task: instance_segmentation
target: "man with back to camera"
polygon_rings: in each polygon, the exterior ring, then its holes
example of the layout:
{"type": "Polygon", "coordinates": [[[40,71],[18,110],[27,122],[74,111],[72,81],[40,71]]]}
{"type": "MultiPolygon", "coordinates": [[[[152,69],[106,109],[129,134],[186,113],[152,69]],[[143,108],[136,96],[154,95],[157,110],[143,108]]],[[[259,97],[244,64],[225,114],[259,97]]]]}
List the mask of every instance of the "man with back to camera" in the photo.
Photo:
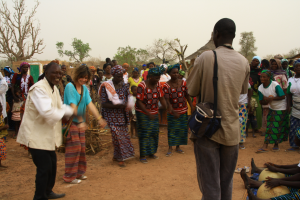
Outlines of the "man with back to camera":
{"type": "MultiPolygon", "coordinates": [[[[214,27],[213,39],[216,47],[216,52],[218,64],[218,110],[222,117],[221,122],[221,126],[215,134],[210,139],[205,136],[194,141],[194,150],[197,168],[197,175],[199,187],[202,193],[202,200],[232,200],[232,190],[233,176],[237,161],[240,137],[239,118],[238,114],[239,110],[238,102],[240,94],[246,94],[248,90],[248,86],[250,71],[249,65],[247,59],[233,49],[232,44],[235,37],[236,27],[234,21],[227,18],[223,18],[216,23],[214,27]]],[[[214,103],[213,87],[214,55],[213,51],[206,51],[195,60],[193,72],[187,80],[188,93],[193,97],[197,97],[201,96],[201,102],[214,103]]]]}

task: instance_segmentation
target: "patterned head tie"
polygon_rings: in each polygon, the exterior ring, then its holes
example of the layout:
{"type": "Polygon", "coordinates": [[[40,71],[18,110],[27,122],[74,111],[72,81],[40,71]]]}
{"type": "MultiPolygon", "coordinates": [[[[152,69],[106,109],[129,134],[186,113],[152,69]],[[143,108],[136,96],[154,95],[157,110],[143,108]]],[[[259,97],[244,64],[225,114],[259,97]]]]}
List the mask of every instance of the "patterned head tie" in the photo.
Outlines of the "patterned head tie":
{"type": "Polygon", "coordinates": [[[123,74],[125,72],[125,68],[124,70],[123,67],[119,65],[114,66],[111,70],[111,73],[114,77],[115,74],[119,74],[119,73],[123,74]]]}
{"type": "Polygon", "coordinates": [[[144,64],[143,63],[142,67],[146,67],[148,65],[144,64]]]}
{"type": "Polygon", "coordinates": [[[89,69],[91,70],[95,70],[97,69],[93,66],[90,66],[89,69]]]}
{"type": "Polygon", "coordinates": [[[127,63],[123,63],[123,65],[121,66],[125,67],[129,67],[129,64],[127,63]]]}
{"type": "Polygon", "coordinates": [[[21,68],[25,65],[27,65],[30,69],[30,64],[26,62],[22,62],[20,65],[20,69],[21,68]]]}
{"type": "Polygon", "coordinates": [[[133,71],[139,72],[139,70],[136,66],[135,68],[134,66],[133,71]]]}
{"type": "Polygon", "coordinates": [[[179,74],[182,76],[185,76],[185,71],[181,70],[179,70],[179,74]]]}
{"type": "Polygon", "coordinates": [[[171,70],[175,68],[176,69],[177,68],[179,72],[180,69],[180,65],[178,64],[174,64],[176,65],[172,65],[168,66],[167,73],[170,74],[171,70]]]}
{"type": "Polygon", "coordinates": [[[273,80],[273,73],[269,70],[264,70],[260,73],[264,74],[263,73],[267,75],[269,77],[270,77],[271,80],[273,80]]]}
{"type": "Polygon", "coordinates": [[[14,73],[14,71],[8,66],[7,66],[3,69],[9,73],[14,73]]]}
{"type": "Polygon", "coordinates": [[[165,70],[165,68],[161,66],[157,66],[157,67],[152,68],[148,71],[148,75],[150,75],[157,76],[163,74],[165,70]]]}
{"type": "Polygon", "coordinates": [[[286,59],[282,59],[281,61],[281,65],[283,62],[288,62],[288,60],[286,59]]]}
{"type": "Polygon", "coordinates": [[[299,59],[295,61],[294,62],[293,67],[294,67],[298,64],[300,64],[300,59],[299,59]]]}

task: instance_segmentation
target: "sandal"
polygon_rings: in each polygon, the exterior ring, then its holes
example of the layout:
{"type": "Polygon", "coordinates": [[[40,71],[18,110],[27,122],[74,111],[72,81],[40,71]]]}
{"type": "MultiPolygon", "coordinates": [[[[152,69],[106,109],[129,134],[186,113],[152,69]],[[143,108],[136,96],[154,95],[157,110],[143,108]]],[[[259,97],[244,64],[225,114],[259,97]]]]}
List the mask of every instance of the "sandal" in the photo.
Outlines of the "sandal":
{"type": "Polygon", "coordinates": [[[87,176],[82,175],[78,178],[76,179],[85,180],[87,179],[87,176]]]}
{"type": "Polygon", "coordinates": [[[182,150],[180,149],[175,151],[178,153],[182,153],[180,154],[186,153],[182,150]]]}
{"type": "Polygon", "coordinates": [[[256,153],[265,153],[269,151],[261,148],[257,150],[256,153]]]}
{"type": "Polygon", "coordinates": [[[141,162],[145,164],[149,163],[148,162],[146,158],[142,158],[144,159],[140,159],[140,163],[141,162]]]}
{"type": "Polygon", "coordinates": [[[279,151],[281,149],[278,147],[275,148],[275,146],[272,150],[275,152],[279,151]]]}
{"type": "Polygon", "coordinates": [[[295,152],[299,150],[300,149],[291,148],[284,151],[289,152],[287,151],[295,152]]]}
{"type": "Polygon", "coordinates": [[[82,182],[82,181],[78,179],[74,179],[74,180],[70,182],[65,182],[67,183],[74,184],[78,184],[82,182]]]}
{"type": "Polygon", "coordinates": [[[120,161],[122,162],[119,162],[119,166],[121,167],[125,167],[126,166],[124,161],[120,161]]]}
{"type": "Polygon", "coordinates": [[[149,158],[158,159],[159,157],[155,155],[150,155],[149,158]]]}
{"type": "Polygon", "coordinates": [[[240,150],[241,149],[245,149],[245,146],[243,145],[239,145],[240,150]]]}
{"type": "Polygon", "coordinates": [[[173,153],[171,152],[167,152],[166,157],[168,157],[172,156],[173,153]]]}
{"type": "Polygon", "coordinates": [[[244,169],[245,169],[246,173],[249,173],[250,171],[250,167],[244,166],[244,168],[239,168],[238,167],[235,171],[235,173],[239,173],[244,169]]]}

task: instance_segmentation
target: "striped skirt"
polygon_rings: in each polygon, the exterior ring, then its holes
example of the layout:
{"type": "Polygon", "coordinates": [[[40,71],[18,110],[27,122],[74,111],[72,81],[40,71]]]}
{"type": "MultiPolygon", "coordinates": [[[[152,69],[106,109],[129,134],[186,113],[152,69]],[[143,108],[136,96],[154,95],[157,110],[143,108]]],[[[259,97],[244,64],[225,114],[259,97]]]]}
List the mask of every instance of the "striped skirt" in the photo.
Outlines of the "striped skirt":
{"type": "Polygon", "coordinates": [[[290,125],[289,138],[289,142],[291,147],[299,147],[295,144],[294,140],[297,132],[298,132],[298,128],[300,127],[300,119],[296,118],[297,117],[290,116],[290,125]]]}
{"type": "Polygon", "coordinates": [[[278,144],[284,141],[287,141],[288,137],[289,129],[289,116],[287,111],[285,110],[275,110],[269,109],[269,111],[267,119],[267,126],[264,143],[267,144],[278,144]]]}
{"type": "Polygon", "coordinates": [[[134,157],[135,153],[134,152],[134,148],[131,142],[130,137],[128,133],[128,127],[127,125],[121,126],[113,126],[112,123],[108,126],[110,126],[112,136],[112,140],[114,148],[114,158],[119,161],[123,161],[130,158],[134,157]]]}
{"type": "Polygon", "coordinates": [[[289,194],[284,195],[272,198],[270,199],[275,200],[299,200],[300,198],[300,189],[288,187],[288,189],[289,189],[291,193],[289,194]]]}
{"type": "Polygon", "coordinates": [[[6,146],[5,142],[3,138],[0,138],[0,160],[6,160],[7,153],[6,146]]]}
{"type": "Polygon", "coordinates": [[[169,146],[186,145],[187,145],[187,140],[188,132],[187,121],[188,123],[187,113],[183,114],[182,113],[178,119],[175,119],[173,115],[169,114],[167,115],[168,125],[168,142],[169,146]]]}
{"type": "Polygon", "coordinates": [[[66,182],[70,182],[77,178],[81,177],[86,171],[86,159],[85,148],[86,150],[85,143],[85,132],[82,130],[78,129],[76,124],[72,123],[69,130],[65,147],[65,173],[63,177],[64,181],[66,182]]]}
{"type": "Polygon", "coordinates": [[[246,139],[246,132],[247,122],[248,114],[247,105],[249,104],[241,104],[239,107],[239,121],[240,125],[241,137],[240,143],[244,143],[246,139]]]}
{"type": "Polygon", "coordinates": [[[137,119],[137,128],[139,140],[140,156],[141,157],[143,157],[155,154],[157,152],[159,136],[159,123],[158,114],[155,115],[155,119],[150,121],[149,117],[141,112],[137,111],[136,113],[137,119]]]}

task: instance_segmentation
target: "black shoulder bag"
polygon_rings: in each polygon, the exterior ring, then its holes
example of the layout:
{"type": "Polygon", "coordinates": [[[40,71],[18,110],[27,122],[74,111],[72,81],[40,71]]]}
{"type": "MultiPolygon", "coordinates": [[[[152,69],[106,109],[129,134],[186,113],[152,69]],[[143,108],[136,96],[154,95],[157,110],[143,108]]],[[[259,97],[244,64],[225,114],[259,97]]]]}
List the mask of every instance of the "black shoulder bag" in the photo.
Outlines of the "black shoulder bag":
{"type": "MultiPolygon", "coordinates": [[[[221,125],[221,116],[219,112],[217,111],[218,89],[218,69],[217,56],[215,51],[213,51],[215,60],[214,65],[213,85],[214,93],[214,103],[212,104],[213,103],[203,102],[205,103],[200,102],[196,105],[196,109],[192,114],[188,122],[188,125],[192,132],[192,136],[189,138],[193,141],[202,137],[205,135],[206,137],[211,138],[220,127],[221,125]]],[[[201,101],[201,95],[198,100],[201,101]]]]}

